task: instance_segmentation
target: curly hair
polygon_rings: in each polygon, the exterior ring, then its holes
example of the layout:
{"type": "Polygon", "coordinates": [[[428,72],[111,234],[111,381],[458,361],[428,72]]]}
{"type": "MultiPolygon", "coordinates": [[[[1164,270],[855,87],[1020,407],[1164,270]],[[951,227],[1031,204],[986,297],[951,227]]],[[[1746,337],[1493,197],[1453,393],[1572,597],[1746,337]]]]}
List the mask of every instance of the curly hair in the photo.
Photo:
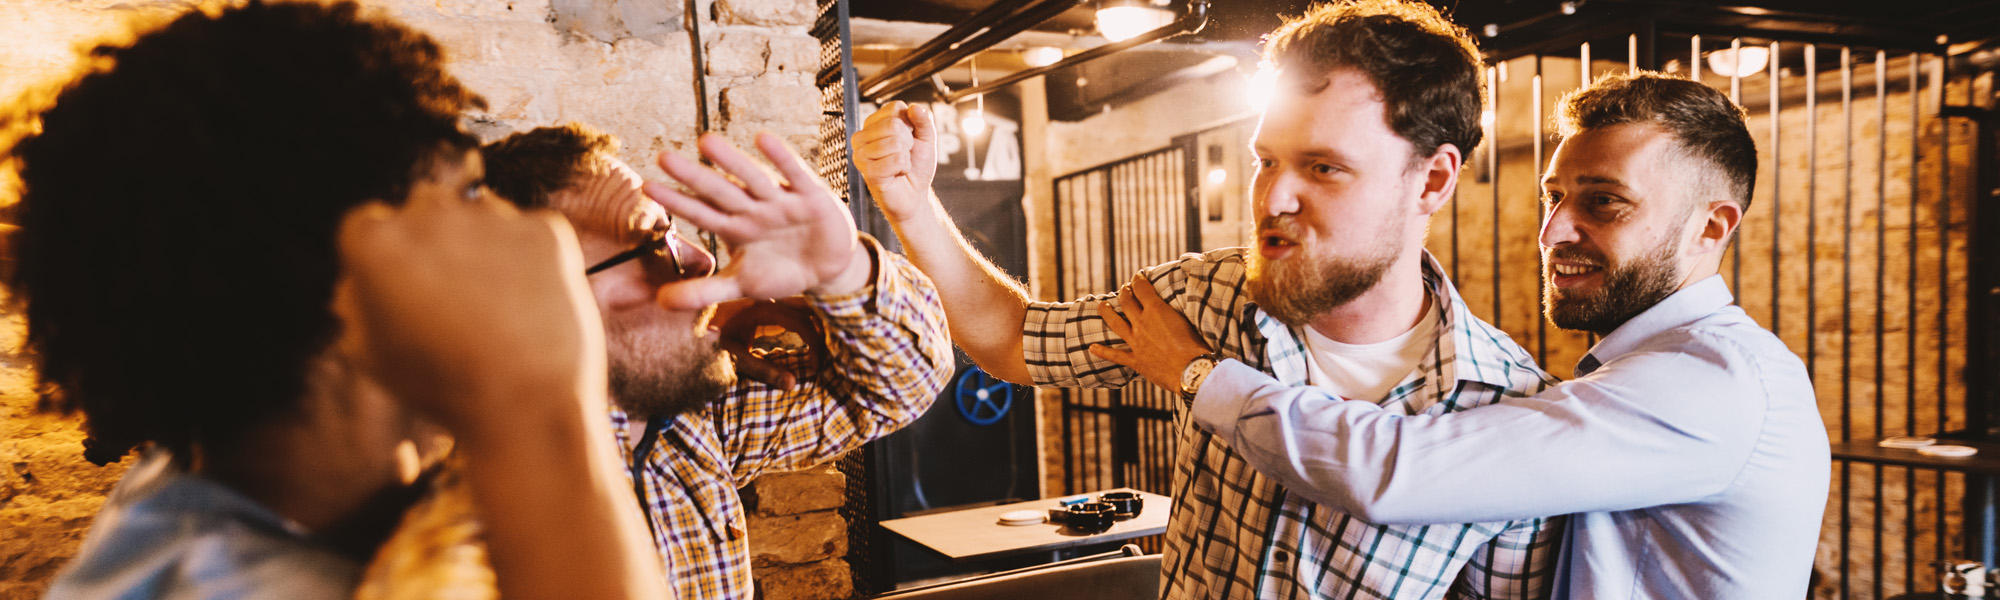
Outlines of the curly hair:
{"type": "Polygon", "coordinates": [[[384,18],[364,14],[354,2],[251,2],[216,12],[190,11],[126,44],[91,48],[85,73],[63,88],[45,112],[12,114],[14,121],[39,119],[39,129],[14,146],[21,186],[12,287],[26,307],[27,347],[36,358],[41,384],[55,389],[55,407],[85,413],[89,434],[117,453],[149,441],[187,456],[191,446],[227,446],[258,425],[296,412],[312,364],[339,332],[330,304],[339,270],[334,237],[343,214],[373,198],[400,203],[414,177],[427,172],[433,161],[477,146],[457,125],[461,112],[484,102],[444,71],[442,51],[431,38],[384,18]]]}
{"type": "Polygon", "coordinates": [[[1314,94],[1328,85],[1328,74],[1337,69],[1353,69],[1365,74],[1381,93],[1390,129],[1413,145],[1413,160],[1432,155],[1442,144],[1451,143],[1467,156],[1482,140],[1481,115],[1484,107],[1483,62],[1474,44],[1463,28],[1455,25],[1428,4],[1406,0],[1351,0],[1314,5],[1301,16],[1289,20],[1267,37],[1264,60],[1284,75],[1284,83],[1314,94]]]}
{"type": "Polygon", "coordinates": [[[615,137],[582,124],[570,123],[561,126],[543,127],[511,135],[482,147],[481,152],[486,171],[486,185],[497,194],[522,208],[549,208],[552,194],[600,168],[595,158],[616,156],[620,144],[615,137]]]}
{"type": "Polygon", "coordinates": [[[1608,76],[1562,97],[1555,120],[1559,135],[1566,139],[1581,131],[1629,123],[1654,124],[1672,135],[1685,155],[1710,163],[1721,176],[1717,189],[1705,190],[1719,199],[1733,200],[1747,211],[1753,195],[1758,162],[1754,139],[1747,129],[1744,109],[1718,90],[1686,78],[1647,71],[1608,76]]]}

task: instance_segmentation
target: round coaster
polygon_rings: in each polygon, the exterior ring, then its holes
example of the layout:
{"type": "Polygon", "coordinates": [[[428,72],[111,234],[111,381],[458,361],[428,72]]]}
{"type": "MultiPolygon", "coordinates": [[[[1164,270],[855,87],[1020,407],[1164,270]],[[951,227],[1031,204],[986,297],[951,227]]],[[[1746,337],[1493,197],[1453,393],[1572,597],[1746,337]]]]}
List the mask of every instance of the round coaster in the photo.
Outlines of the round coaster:
{"type": "Polygon", "coordinates": [[[1977,449],[1971,447],[1954,445],[1935,445],[1916,449],[1921,455],[1956,458],[1972,456],[1977,453],[1977,449]]]}
{"type": "Polygon", "coordinates": [[[1877,443],[1880,448],[1915,449],[1934,445],[1937,440],[1927,437],[1903,436],[1883,438],[1877,443]]]}
{"type": "Polygon", "coordinates": [[[1010,526],[1023,526],[1043,523],[1046,519],[1045,513],[1041,511],[1029,510],[1021,510],[1004,513],[999,516],[999,524],[1010,526]]]}

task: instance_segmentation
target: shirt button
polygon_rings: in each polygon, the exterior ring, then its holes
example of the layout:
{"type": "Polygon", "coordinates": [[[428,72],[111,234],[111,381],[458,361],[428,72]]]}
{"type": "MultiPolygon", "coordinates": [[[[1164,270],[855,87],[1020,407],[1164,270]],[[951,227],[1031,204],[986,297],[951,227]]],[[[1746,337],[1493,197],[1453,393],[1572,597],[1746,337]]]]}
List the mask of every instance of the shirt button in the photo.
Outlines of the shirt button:
{"type": "Polygon", "coordinates": [[[1283,564],[1288,562],[1290,557],[1288,552],[1281,551],[1274,551],[1272,555],[1272,559],[1274,563],[1283,564]]]}

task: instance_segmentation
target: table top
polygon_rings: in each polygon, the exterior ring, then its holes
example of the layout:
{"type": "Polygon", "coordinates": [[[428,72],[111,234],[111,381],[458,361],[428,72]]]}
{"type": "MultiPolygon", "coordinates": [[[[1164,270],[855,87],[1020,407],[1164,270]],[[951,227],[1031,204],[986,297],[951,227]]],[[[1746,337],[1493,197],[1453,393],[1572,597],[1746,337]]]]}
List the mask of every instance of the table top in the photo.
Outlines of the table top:
{"type": "Polygon", "coordinates": [[[1831,449],[1833,458],[1837,460],[1956,471],[1987,475],[2000,475],[2000,442],[1976,441],[1938,437],[1937,444],[1966,446],[1976,448],[1979,452],[1973,456],[1956,458],[1924,455],[1913,449],[1885,448],[1877,446],[1877,439],[1858,439],[1847,442],[1834,442],[1831,449]]]}
{"type": "Polygon", "coordinates": [[[1038,551],[1050,551],[1077,546],[1090,545],[1164,533],[1172,501],[1167,497],[1126,488],[1107,490],[1010,504],[982,507],[883,521],[882,526],[902,536],[960,562],[1038,551]],[[1143,499],[1142,513],[1133,518],[1114,522],[1112,528],[1103,533],[1087,535],[1074,532],[1053,522],[1022,526],[999,525],[999,515],[1012,511],[1029,510],[1045,513],[1050,509],[1060,507],[1057,501],[1086,496],[1095,498],[1100,494],[1112,491],[1138,492],[1143,499]]]}

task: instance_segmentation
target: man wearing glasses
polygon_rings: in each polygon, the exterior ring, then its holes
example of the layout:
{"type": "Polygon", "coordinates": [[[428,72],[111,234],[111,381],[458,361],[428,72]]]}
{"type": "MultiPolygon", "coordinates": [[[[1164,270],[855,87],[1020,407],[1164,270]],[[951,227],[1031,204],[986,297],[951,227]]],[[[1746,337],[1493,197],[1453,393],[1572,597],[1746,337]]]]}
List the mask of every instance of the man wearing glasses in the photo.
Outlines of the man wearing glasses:
{"type": "Polygon", "coordinates": [[[567,217],[576,230],[606,330],[614,427],[670,578],[684,598],[746,598],[752,595],[744,510],[737,490],[766,471],[796,470],[823,463],[919,418],[945,384],[953,365],[942,307],[928,277],[857,230],[844,208],[773,135],[760,134],[757,146],[785,179],[775,181],[751,159],[715,135],[699,140],[701,153],[735,180],[684,157],[663,153],[659,165],[691,190],[691,196],[643,180],[616,156],[615,138],[573,123],[516,134],[482,148],[492,189],[523,207],[550,207],[567,217]],[[804,334],[795,340],[827,357],[821,361],[751,344],[744,316],[804,334]],[[730,248],[728,266],[716,273],[716,257],[678,238],[670,208],[705,227],[730,248]],[[761,301],[746,309],[738,299],[787,295],[806,289],[804,300],[788,306],[761,301]],[[811,214],[791,231],[777,217],[811,214]],[[825,336],[813,332],[813,319],[825,324],[825,336]],[[756,381],[737,381],[739,371],[756,381]]]}

